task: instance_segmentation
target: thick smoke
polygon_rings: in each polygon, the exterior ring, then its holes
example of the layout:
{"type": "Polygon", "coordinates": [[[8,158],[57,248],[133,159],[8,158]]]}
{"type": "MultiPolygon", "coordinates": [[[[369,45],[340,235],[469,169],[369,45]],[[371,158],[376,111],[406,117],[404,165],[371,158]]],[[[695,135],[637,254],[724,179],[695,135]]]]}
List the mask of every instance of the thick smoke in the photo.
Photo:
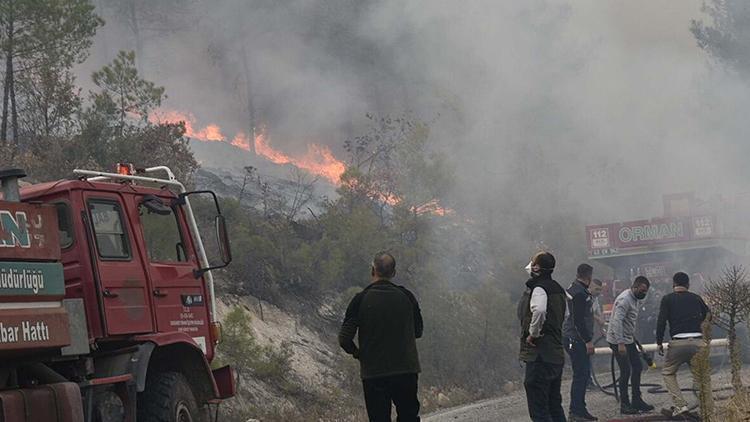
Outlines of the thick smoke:
{"type": "MultiPolygon", "coordinates": [[[[249,131],[253,125],[267,127],[274,145],[292,153],[305,151],[308,142],[327,144],[338,154],[345,139],[362,131],[365,114],[399,114],[408,111],[430,123],[435,147],[450,154],[457,169],[456,186],[449,205],[478,219],[490,219],[511,237],[543,238],[527,226],[546,223],[551,215],[572,215],[590,223],[659,216],[662,193],[694,191],[701,197],[742,192],[747,175],[745,134],[748,91],[746,84],[714,64],[696,44],[689,30],[690,20],[704,18],[699,0],[656,3],[649,1],[612,2],[588,1],[322,0],[172,0],[178,25],[154,22],[140,29],[142,69],[147,77],[167,87],[169,107],[192,112],[203,122],[219,122],[228,132],[249,131]]],[[[98,36],[96,49],[83,73],[112,58],[118,48],[137,48],[132,27],[110,7],[101,9],[108,23],[98,36]]],[[[147,18],[152,2],[133,0],[147,18]]]]}

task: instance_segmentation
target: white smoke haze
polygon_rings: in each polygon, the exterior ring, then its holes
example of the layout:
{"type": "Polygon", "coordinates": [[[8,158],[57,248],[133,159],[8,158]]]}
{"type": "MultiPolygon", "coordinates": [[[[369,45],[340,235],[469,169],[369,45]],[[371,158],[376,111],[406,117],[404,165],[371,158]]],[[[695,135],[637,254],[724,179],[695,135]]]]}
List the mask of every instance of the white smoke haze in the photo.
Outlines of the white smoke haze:
{"type": "MultiPolygon", "coordinates": [[[[304,153],[309,143],[325,144],[343,160],[342,141],[365,130],[365,113],[398,115],[407,111],[430,123],[434,147],[448,153],[456,168],[456,184],[448,205],[474,218],[487,219],[487,214],[508,237],[529,236],[524,225],[557,214],[577,215],[586,224],[659,216],[662,211],[661,194],[694,191],[700,198],[747,191],[746,137],[748,84],[712,63],[689,31],[690,19],[704,19],[701,0],[604,2],[593,0],[568,1],[342,0],[170,0],[178,4],[183,25],[176,31],[142,30],[141,66],[147,78],[168,88],[168,108],[191,112],[204,124],[217,122],[229,138],[252,127],[248,104],[252,103],[256,125],[267,128],[273,146],[294,155],[304,153]]],[[[93,69],[112,59],[118,49],[135,49],[134,33],[108,9],[101,9],[107,22],[97,37],[93,55],[81,70],[82,83],[93,69]]]]}

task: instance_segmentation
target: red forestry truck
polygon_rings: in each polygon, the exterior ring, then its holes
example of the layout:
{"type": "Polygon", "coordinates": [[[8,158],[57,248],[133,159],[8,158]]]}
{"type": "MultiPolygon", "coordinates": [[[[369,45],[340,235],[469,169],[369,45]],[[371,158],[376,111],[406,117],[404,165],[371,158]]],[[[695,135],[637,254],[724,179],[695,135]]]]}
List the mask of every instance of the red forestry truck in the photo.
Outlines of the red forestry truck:
{"type": "Polygon", "coordinates": [[[688,272],[691,279],[691,290],[702,294],[704,281],[721,274],[722,268],[729,264],[746,263],[750,253],[750,225],[746,217],[750,204],[747,195],[703,201],[689,193],[663,195],[664,215],[653,219],[591,225],[586,227],[589,259],[603,264],[611,268],[613,278],[604,280],[603,302],[605,313],[611,312],[612,303],[618,294],[629,286],[636,276],[643,275],[652,281],[651,291],[642,305],[643,309],[639,314],[638,335],[642,343],[653,343],[655,339],[655,330],[658,307],[662,296],[672,291],[672,275],[678,271],[688,272]]]}
{"type": "Polygon", "coordinates": [[[124,421],[157,422],[206,421],[217,417],[219,402],[234,395],[234,378],[229,367],[212,370],[210,366],[220,335],[211,270],[227,266],[231,260],[227,230],[215,195],[210,191],[187,192],[169,168],[163,166],[137,170],[131,165],[118,163],[117,173],[75,170],[78,179],[31,185],[19,189],[18,179],[26,175],[20,169],[1,170],[2,198],[0,202],[0,422],[124,421]],[[190,203],[195,194],[207,197],[215,206],[216,262],[209,262],[190,203]]]}

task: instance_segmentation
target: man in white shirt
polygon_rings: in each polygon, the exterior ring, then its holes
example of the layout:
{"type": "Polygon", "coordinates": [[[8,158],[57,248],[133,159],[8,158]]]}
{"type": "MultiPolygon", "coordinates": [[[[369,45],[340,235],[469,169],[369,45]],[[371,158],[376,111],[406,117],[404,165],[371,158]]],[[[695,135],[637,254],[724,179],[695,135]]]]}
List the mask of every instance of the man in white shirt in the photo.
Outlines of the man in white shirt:
{"type": "Polygon", "coordinates": [[[566,418],[562,407],[561,384],[562,373],[565,359],[562,341],[562,327],[566,306],[566,295],[563,289],[551,276],[555,266],[555,257],[547,252],[540,252],[533,257],[527,269],[531,277],[526,283],[526,288],[518,307],[518,316],[521,323],[522,333],[520,340],[519,358],[526,366],[524,384],[529,412],[532,422],[565,422],[566,418]]]}

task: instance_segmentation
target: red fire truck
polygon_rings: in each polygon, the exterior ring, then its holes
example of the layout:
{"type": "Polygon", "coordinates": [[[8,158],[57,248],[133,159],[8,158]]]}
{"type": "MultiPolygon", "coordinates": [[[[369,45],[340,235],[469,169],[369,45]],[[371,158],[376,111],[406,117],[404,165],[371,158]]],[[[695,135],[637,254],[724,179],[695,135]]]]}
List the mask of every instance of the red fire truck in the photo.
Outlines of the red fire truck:
{"type": "Polygon", "coordinates": [[[641,343],[652,343],[655,339],[655,329],[658,306],[663,295],[671,291],[673,274],[678,271],[687,272],[691,278],[691,290],[700,294],[704,281],[717,276],[725,265],[743,263],[747,260],[750,231],[740,209],[747,208],[745,203],[735,200],[701,201],[689,194],[664,195],[664,215],[653,219],[591,225],[586,227],[589,259],[604,264],[612,270],[612,277],[604,281],[603,300],[605,314],[610,311],[613,300],[620,292],[629,287],[633,279],[639,275],[645,275],[652,283],[652,288],[639,315],[638,334],[641,343]]]}
{"type": "Polygon", "coordinates": [[[215,195],[209,191],[188,192],[167,167],[140,169],[120,164],[116,173],[76,170],[77,179],[31,185],[18,190],[18,179],[25,176],[22,170],[1,170],[2,196],[0,211],[0,421],[12,422],[93,421],[136,421],[171,422],[206,421],[218,414],[218,403],[234,395],[234,378],[230,367],[212,369],[210,365],[220,336],[211,271],[228,265],[231,260],[227,230],[215,195]],[[215,205],[215,259],[209,260],[189,201],[200,194],[215,205]]]}

